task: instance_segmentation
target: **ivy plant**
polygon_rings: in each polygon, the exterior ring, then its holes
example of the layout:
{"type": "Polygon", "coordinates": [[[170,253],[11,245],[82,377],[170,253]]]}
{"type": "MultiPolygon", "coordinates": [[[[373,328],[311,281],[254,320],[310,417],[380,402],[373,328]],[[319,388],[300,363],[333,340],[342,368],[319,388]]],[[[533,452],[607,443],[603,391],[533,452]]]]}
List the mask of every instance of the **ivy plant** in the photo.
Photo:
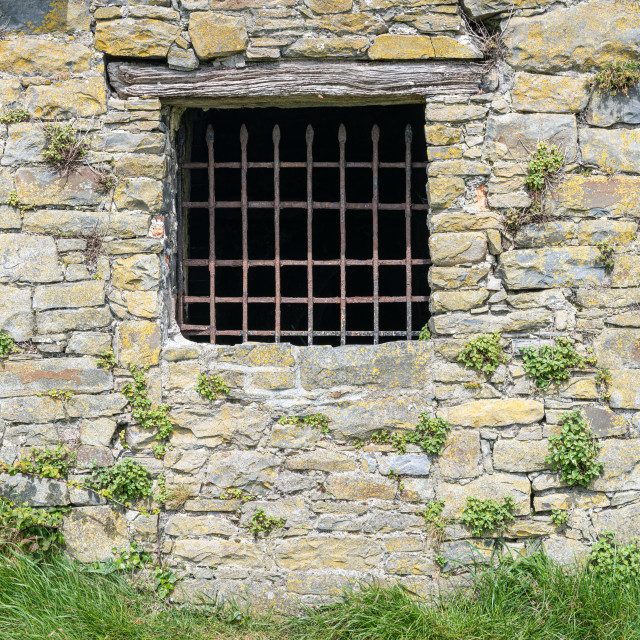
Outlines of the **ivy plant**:
{"type": "Polygon", "coordinates": [[[576,349],[572,339],[565,337],[557,337],[552,345],[543,345],[537,349],[533,346],[522,348],[521,353],[524,361],[523,365],[526,373],[534,379],[537,387],[545,390],[551,383],[558,384],[569,380],[571,369],[582,369],[595,364],[596,360],[592,355],[584,356],[580,355],[576,349]]]}
{"type": "Polygon", "coordinates": [[[405,453],[407,444],[411,443],[419,445],[425,452],[437,455],[440,454],[445,443],[447,435],[451,429],[451,425],[446,421],[441,418],[432,418],[427,411],[422,411],[419,416],[419,420],[412,432],[398,432],[382,431],[375,434],[371,439],[372,442],[379,444],[390,444],[400,451],[405,453]]]}
{"type": "Polygon", "coordinates": [[[560,434],[549,438],[549,448],[550,454],[546,461],[555,469],[560,471],[562,480],[571,485],[579,485],[586,486],[603,472],[604,464],[596,462],[601,446],[596,441],[593,433],[579,410],[574,410],[563,415],[560,420],[562,427],[560,434]]]}
{"type": "Polygon", "coordinates": [[[18,473],[24,473],[36,475],[46,478],[62,479],[67,477],[71,469],[75,467],[76,461],[76,454],[59,444],[55,449],[33,449],[28,456],[24,456],[5,469],[11,475],[18,473]]]}
{"type": "Polygon", "coordinates": [[[321,413],[318,413],[300,417],[296,416],[282,416],[278,421],[279,424],[286,425],[296,425],[305,424],[320,429],[322,433],[326,435],[329,434],[329,424],[331,420],[326,414],[321,413]]]}
{"type": "Polygon", "coordinates": [[[122,392],[129,402],[133,417],[143,428],[155,431],[156,444],[153,448],[154,454],[159,458],[163,457],[166,450],[166,443],[174,432],[174,426],[169,416],[170,406],[166,404],[154,406],[149,397],[145,374],[149,367],[138,368],[131,364],[130,369],[134,380],[124,385],[122,392]]]}
{"type": "Polygon", "coordinates": [[[0,496],[0,530],[2,534],[0,538],[0,548],[6,544],[17,546],[30,553],[48,553],[60,548],[65,541],[61,530],[64,510],[59,508],[48,509],[30,507],[27,503],[19,504],[0,496]]]}
{"type": "Polygon", "coordinates": [[[220,396],[228,396],[230,392],[230,388],[219,375],[213,374],[206,375],[201,373],[198,377],[198,381],[196,389],[199,394],[204,398],[211,400],[215,400],[220,396]]]}
{"type": "Polygon", "coordinates": [[[113,370],[117,364],[113,348],[110,347],[103,351],[100,358],[98,359],[97,364],[98,367],[108,370],[113,370]]]}
{"type": "Polygon", "coordinates": [[[272,516],[268,516],[261,507],[254,512],[249,521],[249,530],[257,536],[260,533],[264,533],[265,536],[277,529],[283,527],[286,523],[286,518],[277,518],[272,516]]]}
{"type": "Polygon", "coordinates": [[[483,372],[490,375],[500,364],[508,361],[508,356],[503,351],[500,334],[497,331],[490,334],[482,334],[477,337],[468,341],[458,356],[458,361],[469,367],[483,372]]]}
{"type": "Polygon", "coordinates": [[[17,352],[18,350],[12,337],[6,332],[0,331],[0,360],[5,359],[10,355],[17,352]]]}
{"type": "Polygon", "coordinates": [[[551,520],[556,526],[560,528],[564,528],[568,521],[569,517],[569,513],[565,510],[560,509],[555,507],[552,511],[551,520]]]}
{"type": "Polygon", "coordinates": [[[640,581],[640,540],[635,538],[625,545],[618,544],[615,539],[615,533],[611,531],[604,532],[592,548],[589,558],[589,564],[598,574],[620,584],[640,581]]]}
{"type": "Polygon", "coordinates": [[[607,63],[595,74],[592,80],[592,85],[597,87],[613,96],[620,92],[627,96],[630,88],[640,80],[640,63],[633,61],[623,62],[607,63]]]}
{"type": "Polygon", "coordinates": [[[92,470],[92,477],[86,482],[87,486],[99,492],[107,498],[112,498],[127,505],[132,505],[135,501],[152,497],[152,481],[148,470],[139,463],[131,458],[125,458],[110,467],[99,467],[94,463],[92,470]]]}
{"type": "Polygon", "coordinates": [[[503,530],[507,525],[514,521],[513,515],[517,509],[514,499],[509,494],[502,502],[491,499],[482,499],[476,496],[469,496],[461,517],[461,522],[469,528],[474,536],[481,536],[503,530]]]}

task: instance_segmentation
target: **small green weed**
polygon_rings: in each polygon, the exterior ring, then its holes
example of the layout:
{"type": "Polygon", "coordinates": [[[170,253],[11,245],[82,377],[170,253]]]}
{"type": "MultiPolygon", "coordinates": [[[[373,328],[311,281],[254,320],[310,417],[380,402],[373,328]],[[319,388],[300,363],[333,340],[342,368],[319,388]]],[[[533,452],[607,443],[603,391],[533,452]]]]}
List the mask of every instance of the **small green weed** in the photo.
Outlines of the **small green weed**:
{"type": "Polygon", "coordinates": [[[602,90],[609,93],[613,96],[620,92],[627,96],[630,88],[640,80],[640,63],[633,61],[626,62],[607,63],[595,74],[591,82],[592,86],[596,86],[602,90]]]}
{"type": "Polygon", "coordinates": [[[434,540],[434,547],[438,550],[444,535],[447,523],[447,522],[442,516],[445,505],[444,500],[433,500],[428,502],[425,509],[422,513],[430,535],[434,540]]]}
{"type": "Polygon", "coordinates": [[[430,340],[432,336],[427,324],[425,324],[422,328],[419,334],[418,339],[420,341],[426,341],[430,340]]]}
{"type": "Polygon", "coordinates": [[[607,402],[611,399],[611,394],[610,385],[612,381],[612,375],[609,369],[605,368],[602,368],[598,370],[596,377],[596,382],[599,388],[601,395],[602,399],[607,402]]]}
{"type": "Polygon", "coordinates": [[[174,590],[178,580],[176,573],[170,569],[159,567],[155,567],[152,575],[153,581],[153,588],[161,599],[163,599],[170,595],[174,590]]]}
{"type": "Polygon", "coordinates": [[[524,361],[523,365],[527,374],[534,379],[537,387],[545,390],[551,383],[559,384],[568,380],[572,369],[583,369],[595,364],[595,358],[591,355],[583,356],[578,353],[572,339],[565,337],[559,337],[554,340],[554,345],[543,345],[537,349],[533,346],[522,348],[521,353],[524,361]]]}
{"type": "Polygon", "coordinates": [[[278,421],[279,424],[286,425],[296,425],[305,424],[315,428],[319,428],[324,435],[328,435],[330,433],[329,428],[329,424],[331,420],[326,414],[318,413],[300,417],[296,416],[282,416],[278,421]]]}
{"type": "Polygon", "coordinates": [[[569,517],[569,513],[565,510],[554,508],[552,511],[551,520],[556,526],[560,528],[564,528],[568,521],[569,517]]]}
{"type": "Polygon", "coordinates": [[[132,541],[127,549],[119,550],[115,547],[111,550],[115,557],[113,564],[116,569],[127,572],[133,572],[145,568],[148,564],[152,562],[152,554],[139,547],[136,542],[132,541]]]}
{"type": "Polygon", "coordinates": [[[540,197],[551,186],[554,178],[561,169],[564,163],[564,156],[555,144],[550,145],[542,141],[538,143],[535,153],[527,165],[527,175],[525,179],[525,184],[531,194],[540,194],[540,197]]]}
{"type": "Polygon", "coordinates": [[[18,209],[22,209],[22,204],[18,196],[17,190],[14,189],[10,191],[7,197],[6,203],[10,206],[18,209]]]}
{"type": "Polygon", "coordinates": [[[512,497],[507,495],[502,502],[491,499],[487,499],[483,500],[476,496],[469,496],[460,521],[469,528],[474,536],[481,536],[484,534],[492,534],[503,529],[514,520],[513,514],[517,509],[515,502],[512,497]]]}
{"type": "Polygon", "coordinates": [[[7,332],[0,331],[0,360],[6,359],[10,355],[19,351],[15,344],[15,342],[11,336],[7,332]]]}
{"type": "Polygon", "coordinates": [[[3,114],[0,117],[0,123],[6,125],[17,123],[21,123],[30,120],[31,116],[30,112],[23,107],[17,107],[19,108],[5,110],[3,114]]]}
{"type": "Polygon", "coordinates": [[[616,542],[614,532],[609,531],[604,533],[593,547],[590,554],[589,563],[599,575],[608,578],[621,585],[626,585],[640,581],[640,541],[636,538],[632,539],[627,545],[621,545],[616,542]]]}
{"type": "Polygon", "coordinates": [[[98,367],[108,370],[113,370],[117,364],[113,348],[109,347],[109,348],[103,351],[100,358],[98,359],[97,364],[98,367]]]}
{"type": "Polygon", "coordinates": [[[377,444],[390,444],[400,451],[405,453],[407,444],[411,443],[419,445],[422,449],[428,453],[439,455],[445,443],[447,435],[451,429],[451,425],[446,421],[440,418],[432,418],[427,411],[422,411],[419,417],[419,421],[413,431],[409,432],[402,432],[380,431],[372,436],[371,442],[377,444]]]}
{"type": "Polygon", "coordinates": [[[92,468],[92,477],[86,482],[87,486],[95,490],[108,499],[112,498],[125,504],[130,505],[139,500],[150,498],[152,494],[152,481],[149,472],[142,465],[131,458],[125,458],[110,467],[99,467],[94,464],[92,468]]]}
{"type": "Polygon", "coordinates": [[[33,449],[28,456],[22,457],[11,465],[6,467],[6,471],[11,475],[18,473],[24,473],[37,475],[46,478],[62,479],[67,477],[70,470],[74,468],[77,460],[75,453],[58,444],[57,448],[51,449],[33,449]]]}
{"type": "Polygon", "coordinates": [[[15,545],[30,553],[45,553],[57,549],[65,542],[61,529],[63,521],[63,509],[47,509],[30,507],[27,503],[19,504],[0,496],[0,548],[6,545],[15,545]]]}
{"type": "Polygon", "coordinates": [[[60,401],[66,402],[71,399],[72,393],[69,391],[57,389],[52,389],[46,394],[52,398],[62,400],[60,401]]]}
{"type": "Polygon", "coordinates": [[[219,496],[223,500],[239,500],[243,502],[247,502],[257,499],[254,495],[246,493],[242,489],[236,488],[232,488],[225,490],[227,491],[219,496]]]}
{"type": "Polygon", "coordinates": [[[273,531],[283,527],[286,523],[286,518],[277,518],[272,516],[268,516],[263,509],[259,508],[254,512],[249,521],[249,530],[257,536],[258,534],[262,533],[266,536],[273,531]]]}
{"type": "Polygon", "coordinates": [[[458,356],[458,361],[469,367],[483,372],[490,375],[500,364],[508,362],[508,356],[503,351],[499,332],[493,332],[490,334],[483,334],[474,339],[468,341],[458,356]]]}
{"type": "Polygon", "coordinates": [[[563,415],[560,420],[562,427],[560,434],[549,438],[549,448],[550,454],[546,461],[555,469],[560,471],[562,480],[571,485],[577,484],[586,486],[603,472],[604,468],[603,463],[595,462],[601,447],[596,441],[594,435],[586,421],[578,410],[574,410],[563,415]]]}
{"type": "Polygon", "coordinates": [[[45,126],[43,130],[46,144],[43,152],[43,156],[46,162],[54,168],[62,172],[67,173],[77,166],[87,154],[88,150],[86,142],[80,138],[71,124],[62,125],[58,123],[53,123],[45,126]]]}
{"type": "Polygon", "coordinates": [[[198,383],[196,389],[199,394],[204,398],[210,400],[216,400],[220,396],[228,396],[230,392],[230,388],[221,377],[215,374],[205,375],[207,374],[199,374],[198,379],[198,383]]]}
{"type": "Polygon", "coordinates": [[[615,265],[614,257],[615,251],[615,244],[612,244],[610,240],[605,240],[598,243],[597,246],[599,250],[599,254],[596,258],[596,261],[601,263],[607,269],[613,269],[615,265]]]}

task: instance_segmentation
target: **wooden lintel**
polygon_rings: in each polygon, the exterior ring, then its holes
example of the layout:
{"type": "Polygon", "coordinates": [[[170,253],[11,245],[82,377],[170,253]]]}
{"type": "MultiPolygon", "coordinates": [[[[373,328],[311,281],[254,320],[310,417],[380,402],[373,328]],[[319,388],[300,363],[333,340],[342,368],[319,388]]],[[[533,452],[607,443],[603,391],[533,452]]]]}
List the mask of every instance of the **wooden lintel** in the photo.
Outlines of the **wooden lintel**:
{"type": "Polygon", "coordinates": [[[140,97],[156,97],[172,103],[184,103],[189,100],[252,99],[299,97],[317,97],[359,99],[385,99],[419,98],[440,95],[472,95],[478,93],[484,66],[477,63],[415,62],[398,63],[360,62],[293,62],[255,63],[241,68],[213,67],[188,72],[172,70],[165,66],[138,63],[118,62],[108,63],[108,73],[111,84],[121,98],[140,97]]]}

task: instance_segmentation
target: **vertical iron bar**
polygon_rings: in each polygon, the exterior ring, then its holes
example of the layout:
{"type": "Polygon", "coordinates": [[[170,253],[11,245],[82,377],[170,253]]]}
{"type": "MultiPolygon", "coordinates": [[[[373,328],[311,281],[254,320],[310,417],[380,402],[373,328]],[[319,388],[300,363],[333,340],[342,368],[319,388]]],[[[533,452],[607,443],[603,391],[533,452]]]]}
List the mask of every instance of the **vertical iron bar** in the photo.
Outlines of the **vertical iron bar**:
{"type": "Polygon", "coordinates": [[[280,343],[281,321],[281,275],[280,271],[281,267],[280,262],[280,159],[279,155],[280,133],[280,127],[276,124],[273,130],[272,137],[274,149],[274,222],[275,244],[275,342],[280,343]]]}
{"type": "Polygon", "coordinates": [[[206,141],[208,153],[208,179],[209,189],[208,202],[209,224],[209,269],[210,285],[209,289],[210,303],[210,325],[209,330],[211,343],[215,343],[216,333],[215,294],[215,261],[216,257],[215,242],[215,187],[214,164],[214,133],[212,125],[208,125],[206,132],[206,141]]]}
{"type": "Polygon", "coordinates": [[[345,157],[346,129],[344,124],[340,124],[338,136],[340,153],[339,158],[340,192],[340,270],[341,286],[340,319],[341,324],[340,335],[341,346],[346,343],[346,237],[346,194],[345,157]]]}
{"type": "Polygon", "coordinates": [[[372,127],[372,172],[373,188],[372,211],[373,249],[373,273],[374,323],[374,344],[379,344],[379,253],[378,230],[379,179],[379,146],[380,130],[377,124],[372,127]]]}
{"type": "Polygon", "coordinates": [[[243,343],[248,341],[248,216],[247,193],[247,152],[248,132],[245,124],[243,123],[240,131],[241,153],[241,204],[242,226],[242,241],[243,285],[242,320],[242,339],[243,343]]]}
{"type": "Polygon", "coordinates": [[[306,132],[307,198],[307,282],[308,290],[307,294],[308,328],[308,345],[313,345],[313,263],[312,240],[313,212],[313,190],[312,179],[313,159],[312,148],[314,137],[314,132],[312,126],[308,125],[306,132]]]}
{"type": "Polygon", "coordinates": [[[405,131],[405,174],[406,178],[405,183],[405,220],[406,242],[406,269],[407,323],[407,340],[411,340],[412,336],[412,302],[411,298],[412,294],[411,233],[411,170],[412,172],[411,157],[412,129],[411,125],[407,124],[405,131]]]}
{"type": "Polygon", "coordinates": [[[178,130],[177,141],[177,159],[179,169],[177,179],[177,248],[177,301],[177,317],[179,326],[184,323],[184,279],[183,256],[183,246],[184,242],[183,227],[187,212],[182,206],[182,201],[183,197],[182,190],[183,186],[182,173],[185,169],[182,169],[183,158],[185,139],[185,129],[182,125],[178,130]]]}

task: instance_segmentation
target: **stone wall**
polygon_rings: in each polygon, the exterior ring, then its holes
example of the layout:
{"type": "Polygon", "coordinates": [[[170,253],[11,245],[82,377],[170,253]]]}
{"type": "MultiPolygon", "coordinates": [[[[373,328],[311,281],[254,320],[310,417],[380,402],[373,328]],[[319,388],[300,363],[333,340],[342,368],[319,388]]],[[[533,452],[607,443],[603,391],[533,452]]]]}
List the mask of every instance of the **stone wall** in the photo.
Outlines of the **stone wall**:
{"type": "Polygon", "coordinates": [[[456,578],[441,570],[421,513],[432,498],[443,499],[449,524],[440,551],[450,568],[490,549],[492,540],[474,538],[457,522],[468,496],[515,498],[518,518],[505,532],[506,545],[516,550],[536,541],[562,561],[583,556],[601,531],[613,529],[625,540],[640,530],[640,248],[636,236],[640,206],[640,89],[612,97],[590,87],[590,78],[604,63],[637,59],[640,49],[640,11],[634,2],[571,2],[471,0],[462,6],[444,0],[163,0],[136,3],[118,0],[88,6],[76,1],[54,7],[55,18],[7,32],[0,42],[0,109],[26,107],[32,120],[0,127],[0,200],[21,206],[0,205],[0,327],[21,346],[0,367],[0,457],[7,465],[31,449],[63,443],[77,451],[79,480],[94,461],[101,466],[132,455],[183,500],[170,500],[157,517],[112,508],[95,495],[57,481],[1,476],[0,491],[38,505],[71,505],[64,527],[69,551],[82,560],[103,559],[132,539],[154,549],[157,524],[167,564],[182,578],[174,597],[236,595],[285,607],[298,600],[319,603],[350,581],[375,578],[409,584],[423,594],[456,578]],[[504,30],[505,53],[471,99],[443,96],[426,102],[433,337],[431,341],[341,348],[276,345],[215,346],[189,343],[176,330],[172,297],[175,233],[173,146],[177,111],[153,98],[119,100],[105,81],[105,55],[162,62],[179,69],[293,58],[345,58],[387,60],[477,59],[482,45],[461,19],[462,9],[470,18],[491,19],[504,30]],[[603,475],[584,489],[566,486],[545,462],[549,435],[557,434],[562,413],[581,408],[602,444],[603,475]],[[567,383],[541,393],[522,368],[521,348],[550,342],[556,336],[570,336],[582,351],[592,346],[600,367],[611,370],[610,400],[596,384],[596,368],[575,372],[567,383]],[[559,145],[566,157],[564,172],[549,198],[549,220],[508,233],[502,215],[532,203],[525,185],[526,165],[540,140],[559,145]],[[153,436],[135,422],[122,392],[131,365],[147,365],[152,400],[169,404],[176,429],[164,460],[152,456],[153,436]],[[388,445],[359,445],[379,429],[413,429],[421,411],[447,419],[453,427],[441,456],[428,455],[412,444],[402,454],[388,445]],[[55,172],[43,160],[43,124],[72,121],[90,147],[83,165],[66,176],[55,172]],[[500,330],[510,359],[488,377],[458,363],[457,354],[471,337],[500,330]],[[218,373],[232,388],[229,399],[207,402],[194,390],[200,372],[218,373]],[[283,528],[256,539],[246,525],[257,508],[287,521],[283,528]],[[308,426],[278,424],[280,416],[319,413],[330,416],[329,434],[308,426]],[[598,257],[602,240],[615,244],[614,269],[606,269],[598,257]],[[113,371],[96,366],[101,352],[114,348],[118,365],[113,371]],[[550,521],[552,508],[571,509],[564,532],[550,521]],[[101,194],[99,172],[112,166],[116,186],[101,194]],[[250,502],[220,499],[232,487],[255,495],[250,502]],[[47,395],[53,389],[71,392],[68,400],[47,395]]]}

